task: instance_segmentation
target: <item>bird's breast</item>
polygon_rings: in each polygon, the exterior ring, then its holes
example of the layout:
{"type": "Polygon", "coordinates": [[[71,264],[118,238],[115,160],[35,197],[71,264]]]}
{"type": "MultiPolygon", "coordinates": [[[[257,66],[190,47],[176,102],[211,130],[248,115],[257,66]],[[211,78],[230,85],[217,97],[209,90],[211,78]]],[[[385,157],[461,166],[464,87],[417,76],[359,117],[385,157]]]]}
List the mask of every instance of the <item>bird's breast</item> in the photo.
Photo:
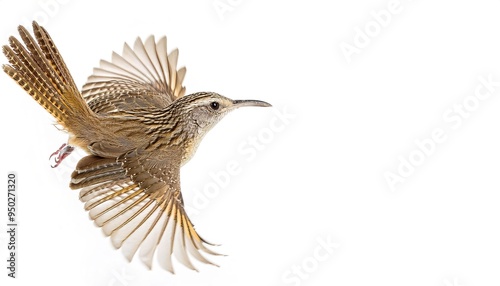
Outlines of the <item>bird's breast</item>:
{"type": "Polygon", "coordinates": [[[189,138],[189,139],[185,141],[184,151],[183,151],[181,164],[183,165],[189,161],[194,155],[201,141],[199,138],[198,140],[195,138],[189,138]]]}

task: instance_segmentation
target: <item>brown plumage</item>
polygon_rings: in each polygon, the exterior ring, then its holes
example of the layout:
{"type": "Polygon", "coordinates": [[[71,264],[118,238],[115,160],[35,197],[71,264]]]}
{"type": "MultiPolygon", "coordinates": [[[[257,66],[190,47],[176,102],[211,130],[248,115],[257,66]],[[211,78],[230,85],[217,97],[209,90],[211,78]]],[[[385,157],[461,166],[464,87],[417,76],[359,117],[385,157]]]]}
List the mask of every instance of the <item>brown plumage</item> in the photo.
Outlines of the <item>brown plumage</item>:
{"type": "Polygon", "coordinates": [[[19,33],[24,45],[14,37],[9,37],[9,46],[3,46],[3,51],[10,64],[3,66],[4,71],[55,118],[57,122],[70,134],[69,144],[81,148],[89,154],[79,161],[71,177],[70,188],[81,189],[80,197],[93,220],[110,237],[114,247],[121,248],[129,261],[138,251],[140,259],[150,268],[155,254],[161,266],[170,272],[174,272],[171,256],[175,256],[183,265],[196,270],[190,258],[212,265],[202,254],[218,255],[208,248],[209,243],[200,237],[186,214],[180,188],[180,167],[191,158],[204,135],[228,112],[242,106],[271,106],[265,102],[253,100],[232,100],[212,92],[201,92],[185,96],[185,89],[182,85],[186,68],[177,69],[178,50],[167,54],[166,37],[156,42],[151,36],[144,43],[139,38],[132,48],[125,44],[122,55],[113,53],[111,62],[101,60],[100,67],[95,69],[80,93],[77,88],[69,71],[47,31],[33,22],[34,39],[24,27],[19,26],[19,33]]]}

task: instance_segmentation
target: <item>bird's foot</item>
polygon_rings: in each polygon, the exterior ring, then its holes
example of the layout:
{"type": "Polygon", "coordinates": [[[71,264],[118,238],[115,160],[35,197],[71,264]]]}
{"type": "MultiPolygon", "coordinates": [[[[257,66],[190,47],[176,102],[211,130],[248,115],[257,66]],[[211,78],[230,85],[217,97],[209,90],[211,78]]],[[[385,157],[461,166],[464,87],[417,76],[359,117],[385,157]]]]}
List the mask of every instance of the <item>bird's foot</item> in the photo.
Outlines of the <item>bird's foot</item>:
{"type": "Polygon", "coordinates": [[[52,159],[55,155],[55,160],[54,158],[55,164],[50,166],[53,168],[56,168],[67,156],[71,154],[71,153],[74,149],[74,147],[65,143],[58,149],[58,150],[51,154],[51,155],[49,158],[49,160],[53,160],[52,159]]]}

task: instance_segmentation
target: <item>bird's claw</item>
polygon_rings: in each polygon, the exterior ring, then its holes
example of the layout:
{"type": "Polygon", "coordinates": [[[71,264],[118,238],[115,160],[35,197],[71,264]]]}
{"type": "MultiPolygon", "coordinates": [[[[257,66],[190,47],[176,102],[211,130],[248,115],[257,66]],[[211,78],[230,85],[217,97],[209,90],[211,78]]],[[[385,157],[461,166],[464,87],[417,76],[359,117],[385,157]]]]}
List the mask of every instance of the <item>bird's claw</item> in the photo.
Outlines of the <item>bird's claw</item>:
{"type": "Polygon", "coordinates": [[[65,143],[59,148],[59,149],[50,155],[49,160],[50,160],[55,156],[56,156],[54,160],[55,162],[55,164],[50,166],[53,168],[56,168],[74,149],[74,147],[65,143]]]}

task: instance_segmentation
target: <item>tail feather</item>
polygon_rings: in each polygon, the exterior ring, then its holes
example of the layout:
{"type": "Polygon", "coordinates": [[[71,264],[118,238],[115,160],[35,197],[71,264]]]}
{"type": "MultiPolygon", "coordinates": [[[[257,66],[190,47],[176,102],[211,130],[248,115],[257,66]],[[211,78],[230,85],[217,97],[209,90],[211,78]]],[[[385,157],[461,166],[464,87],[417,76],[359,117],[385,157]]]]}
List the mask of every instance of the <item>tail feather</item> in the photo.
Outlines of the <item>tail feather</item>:
{"type": "Polygon", "coordinates": [[[58,93],[58,92],[51,83],[51,79],[46,76],[42,71],[40,67],[28,53],[24,48],[15,38],[11,38],[11,47],[5,46],[2,48],[4,53],[11,64],[11,66],[4,65],[3,68],[6,73],[12,78],[29,94],[53,116],[54,116],[59,123],[65,123],[67,115],[63,106],[59,98],[50,95],[58,93]]]}
{"type": "Polygon", "coordinates": [[[3,52],[11,65],[3,65],[3,70],[13,79],[57,120],[58,124],[71,133],[76,134],[91,127],[95,122],[92,118],[97,118],[85,102],[60,54],[46,30],[33,21],[33,28],[36,41],[24,27],[20,26],[18,30],[24,45],[14,37],[10,37],[10,46],[3,46],[3,52]]]}
{"type": "MultiPolygon", "coordinates": [[[[77,87],[66,65],[53,41],[48,33],[44,28],[40,26],[35,22],[33,22],[33,26],[34,34],[37,40],[39,46],[46,58],[52,65],[52,69],[62,81],[66,85],[72,87],[77,87]]],[[[25,35],[29,35],[28,31],[22,26],[19,28],[21,36],[25,35]]],[[[33,41],[30,42],[33,43],[33,41]]]]}
{"type": "MultiPolygon", "coordinates": [[[[28,57],[33,59],[37,63],[40,68],[40,74],[50,78],[50,82],[54,88],[58,88],[60,94],[63,92],[62,87],[66,84],[65,79],[57,70],[55,65],[51,59],[48,55],[41,47],[41,43],[37,43],[29,33],[23,26],[19,26],[18,30],[22,40],[24,42],[27,49],[26,54],[29,51],[28,57]]],[[[15,50],[21,48],[25,50],[21,43],[14,37],[10,36],[10,43],[11,47],[15,50]]]]}

